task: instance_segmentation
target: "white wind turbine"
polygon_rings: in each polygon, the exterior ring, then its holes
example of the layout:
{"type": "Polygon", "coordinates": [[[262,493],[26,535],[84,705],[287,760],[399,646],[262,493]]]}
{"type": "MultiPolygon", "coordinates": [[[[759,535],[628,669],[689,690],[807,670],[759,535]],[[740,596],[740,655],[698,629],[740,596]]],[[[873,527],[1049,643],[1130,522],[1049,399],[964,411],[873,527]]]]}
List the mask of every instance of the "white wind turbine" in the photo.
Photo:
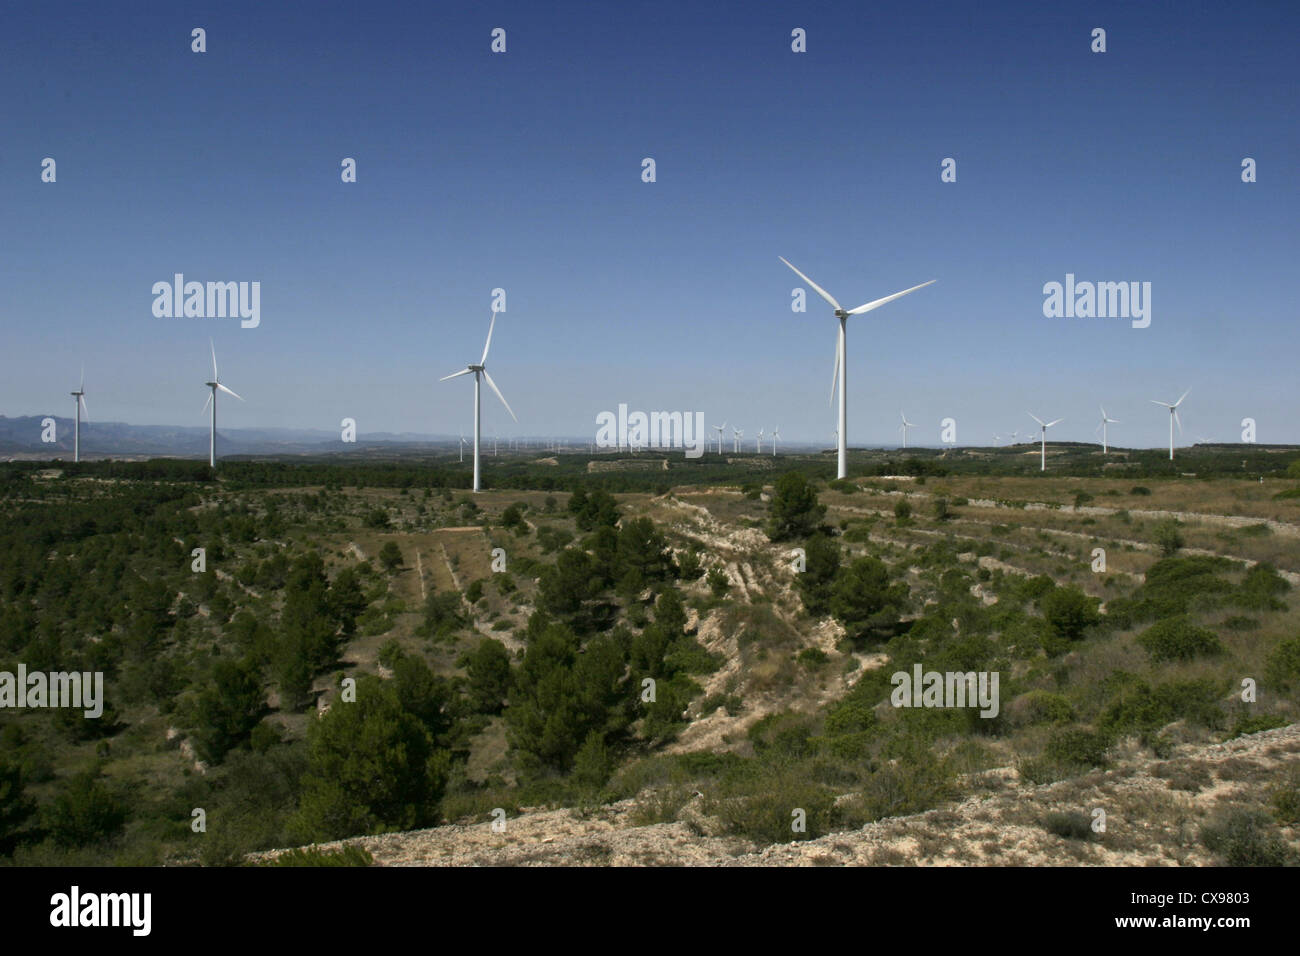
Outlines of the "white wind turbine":
{"type": "Polygon", "coordinates": [[[70,393],[76,401],[76,421],[74,433],[74,462],[79,462],[79,434],[82,415],[84,411],[87,422],[89,421],[88,411],[84,399],[84,365],[83,367],[79,389],[70,393]]]}
{"type": "Polygon", "coordinates": [[[210,447],[210,467],[215,468],[216,407],[217,405],[216,398],[218,391],[224,392],[239,400],[244,401],[238,394],[220,382],[215,355],[215,346],[210,338],[210,344],[213,366],[213,380],[205,383],[211,390],[208,400],[204,407],[205,411],[211,404],[210,447]]]}
{"type": "Polygon", "coordinates": [[[475,376],[474,401],[473,457],[473,481],[472,490],[476,492],[480,490],[480,469],[481,405],[480,396],[481,380],[485,380],[493,391],[501,401],[517,424],[517,419],[504,397],[486,370],[485,365],[494,328],[496,311],[493,311],[483,352],[479,363],[466,366],[463,370],[444,376],[440,382],[471,373],[475,376]]]}
{"type": "Polygon", "coordinates": [[[740,453],[740,441],[743,436],[743,431],[733,427],[733,453],[740,453]]]}
{"type": "Polygon", "coordinates": [[[776,457],[777,451],[777,441],[779,438],[779,425],[773,431],[771,437],[772,441],[771,444],[773,457],[776,457]]]}
{"type": "Polygon", "coordinates": [[[1108,418],[1103,407],[1099,406],[1101,413],[1101,420],[1098,426],[1093,432],[1101,431],[1103,439],[1103,454],[1108,454],[1107,429],[1107,425],[1111,423],[1122,423],[1118,420],[1108,418]]]}
{"type": "Polygon", "coordinates": [[[911,427],[916,427],[915,423],[911,423],[907,421],[904,413],[900,410],[900,417],[902,422],[899,429],[903,435],[903,447],[905,450],[908,446],[907,441],[907,429],[911,427]]]}
{"type": "Polygon", "coordinates": [[[757,434],[756,449],[756,453],[761,454],[761,447],[762,439],[764,435],[764,430],[760,428],[757,434]]]}
{"type": "Polygon", "coordinates": [[[1170,425],[1170,445],[1169,458],[1173,461],[1174,455],[1174,427],[1176,422],[1177,424],[1179,433],[1182,433],[1181,421],[1177,414],[1177,409],[1190,392],[1189,388],[1173,405],[1155,400],[1150,400],[1155,404],[1163,406],[1169,409],[1171,414],[1170,425]]]}
{"type": "Polygon", "coordinates": [[[1056,424],[1060,423],[1063,419],[1059,419],[1048,422],[1044,422],[1031,413],[1027,413],[1041,426],[1041,465],[1040,470],[1045,472],[1045,437],[1047,428],[1051,427],[1056,424]]]}
{"type": "Polygon", "coordinates": [[[834,399],[837,378],[839,385],[839,426],[837,430],[838,459],[837,478],[847,478],[847,441],[846,437],[847,421],[846,374],[846,321],[848,316],[863,314],[928,285],[938,280],[932,280],[883,298],[872,301],[853,309],[846,310],[827,292],[782,257],[778,257],[784,263],[831,305],[839,322],[836,355],[830,399],[834,399]]]}
{"type": "Polygon", "coordinates": [[[722,444],[723,436],[726,426],[725,420],[721,425],[710,426],[717,431],[718,453],[720,456],[722,453],[722,444]]]}

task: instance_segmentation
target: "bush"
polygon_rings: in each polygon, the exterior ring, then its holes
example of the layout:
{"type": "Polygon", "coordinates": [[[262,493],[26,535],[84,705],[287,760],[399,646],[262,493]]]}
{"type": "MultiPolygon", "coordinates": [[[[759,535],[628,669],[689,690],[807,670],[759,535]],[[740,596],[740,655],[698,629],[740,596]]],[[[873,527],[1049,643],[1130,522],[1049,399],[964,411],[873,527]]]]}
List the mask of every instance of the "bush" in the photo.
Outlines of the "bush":
{"type": "Polygon", "coordinates": [[[1152,493],[1148,487],[1142,486],[1134,486],[1130,491],[1130,495],[1137,496],[1150,496],[1152,493]]]}
{"type": "Polygon", "coordinates": [[[911,518],[912,512],[911,504],[904,498],[895,503],[894,512],[895,517],[898,522],[903,522],[911,518]]]}
{"type": "Polygon", "coordinates": [[[774,542],[808,537],[817,530],[826,511],[826,506],[820,504],[816,491],[801,472],[790,472],[777,479],[774,494],[769,504],[767,527],[768,538],[774,542]]]}
{"type": "Polygon", "coordinates": [[[1153,661],[1188,661],[1200,656],[1216,655],[1223,652],[1223,646],[1214,632],[1194,624],[1185,615],[1160,621],[1146,630],[1136,638],[1137,643],[1147,651],[1153,661]]]}
{"type": "Polygon", "coordinates": [[[1154,526],[1151,539],[1159,546],[1164,557],[1173,557],[1185,544],[1180,523],[1173,519],[1164,519],[1154,526]]]}
{"type": "Polygon", "coordinates": [[[348,844],[336,850],[324,850],[314,846],[303,849],[295,849],[278,855],[266,865],[274,867],[339,867],[374,866],[373,856],[364,847],[348,844]]]}
{"type": "Polygon", "coordinates": [[[715,598],[720,598],[726,595],[730,587],[730,585],[727,575],[719,568],[715,567],[710,570],[706,579],[712,593],[715,598]]]}
{"type": "Polygon", "coordinates": [[[1300,638],[1291,638],[1278,643],[1268,657],[1266,667],[1271,678],[1279,683],[1286,685],[1296,681],[1300,681],[1300,638]]]}
{"type": "Polygon", "coordinates": [[[1085,728],[1077,727],[1059,729],[1049,737],[1044,753],[1046,759],[1065,767],[1091,768],[1105,765],[1109,741],[1105,735],[1085,728]]]}
{"type": "Polygon", "coordinates": [[[1041,599],[1041,607],[1045,619],[1057,637],[1069,640],[1077,640],[1082,637],[1086,629],[1097,624],[1100,620],[1098,609],[1098,600],[1089,596],[1078,587],[1057,587],[1041,599]]]}
{"type": "Polygon", "coordinates": [[[1050,812],[1043,820],[1041,824],[1045,830],[1063,838],[1070,839],[1089,840],[1092,836],[1091,819],[1083,812],[1073,811],[1071,812],[1050,812]]]}
{"type": "Polygon", "coordinates": [[[1291,851],[1268,816],[1257,810],[1235,809],[1222,813],[1201,828],[1201,840],[1204,846],[1229,866],[1283,866],[1291,862],[1291,851]]]}

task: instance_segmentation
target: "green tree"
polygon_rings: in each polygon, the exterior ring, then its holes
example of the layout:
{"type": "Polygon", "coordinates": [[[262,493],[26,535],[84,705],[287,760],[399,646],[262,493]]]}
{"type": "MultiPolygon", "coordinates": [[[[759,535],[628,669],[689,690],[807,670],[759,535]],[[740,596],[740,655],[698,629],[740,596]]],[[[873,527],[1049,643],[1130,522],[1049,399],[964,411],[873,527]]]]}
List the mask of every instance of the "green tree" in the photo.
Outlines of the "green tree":
{"type": "Polygon", "coordinates": [[[904,583],[891,583],[888,569],[884,563],[873,557],[861,557],[842,569],[831,590],[831,612],[851,636],[890,626],[898,622],[908,603],[908,590],[904,583]]]}
{"type": "Polygon", "coordinates": [[[65,847],[86,846],[115,836],[122,830],[128,815],[126,804],[101,781],[99,768],[95,767],[71,777],[55,797],[45,814],[44,825],[56,843],[65,847]]]}
{"type": "Polygon", "coordinates": [[[400,549],[394,541],[386,541],[378,555],[380,562],[386,572],[391,573],[405,564],[400,549]]]}
{"type": "Polygon", "coordinates": [[[814,616],[822,616],[830,611],[833,586],[841,567],[841,548],[833,538],[827,535],[816,534],[809,538],[805,547],[806,569],[797,575],[796,582],[806,610],[814,616]]]}
{"type": "Polygon", "coordinates": [[[503,642],[490,638],[485,638],[471,651],[461,657],[460,665],[467,669],[470,701],[475,713],[499,714],[510,689],[511,675],[510,655],[503,642]]]}
{"type": "Polygon", "coordinates": [[[773,497],[769,504],[767,535],[771,541],[781,541],[807,537],[818,529],[827,507],[819,503],[816,491],[801,472],[788,472],[777,480],[773,497]]]}
{"type": "Polygon", "coordinates": [[[1176,554],[1184,545],[1184,540],[1179,522],[1174,519],[1164,519],[1155,525],[1152,534],[1152,539],[1160,548],[1163,556],[1170,557],[1176,554]]]}
{"type": "Polygon", "coordinates": [[[1083,636],[1087,628],[1096,625],[1100,620],[1098,609],[1098,600],[1089,596],[1078,587],[1055,587],[1041,599],[1040,605],[1045,619],[1057,637],[1068,640],[1077,640],[1083,636]]]}
{"type": "Polygon", "coordinates": [[[324,717],[312,723],[308,731],[308,768],[303,778],[301,804],[290,828],[299,840],[321,842],[359,834],[410,829],[437,821],[436,808],[445,787],[449,763],[446,752],[437,750],[425,724],[401,705],[396,690],[377,678],[367,674],[358,679],[356,702],[336,702],[324,717]]]}
{"type": "Polygon", "coordinates": [[[219,763],[231,749],[245,742],[265,710],[264,694],[254,668],[246,663],[239,663],[223,657],[214,662],[209,679],[203,686],[195,701],[192,712],[193,737],[199,757],[209,763],[219,763]]]}
{"type": "Polygon", "coordinates": [[[35,810],[35,804],[26,796],[22,771],[20,764],[5,757],[0,757],[0,855],[11,851],[13,842],[19,835],[23,827],[35,810]]]}

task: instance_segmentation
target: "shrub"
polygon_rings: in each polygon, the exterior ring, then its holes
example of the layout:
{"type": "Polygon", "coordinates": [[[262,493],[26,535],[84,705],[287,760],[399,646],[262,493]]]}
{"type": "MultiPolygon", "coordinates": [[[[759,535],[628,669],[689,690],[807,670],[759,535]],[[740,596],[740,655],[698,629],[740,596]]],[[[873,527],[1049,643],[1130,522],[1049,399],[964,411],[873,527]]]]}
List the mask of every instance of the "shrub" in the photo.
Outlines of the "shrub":
{"type": "Polygon", "coordinates": [[[1089,596],[1078,587],[1057,587],[1041,599],[1041,606],[1045,619],[1056,636],[1069,640],[1076,640],[1082,637],[1087,628],[1099,623],[1098,600],[1089,596]]]}
{"type": "Polygon", "coordinates": [[[314,846],[303,849],[294,849],[278,855],[266,865],[274,867],[339,867],[374,866],[373,856],[362,846],[348,844],[336,850],[324,850],[314,846]]]}
{"type": "Polygon", "coordinates": [[[716,567],[710,570],[706,579],[712,593],[715,598],[721,598],[727,593],[730,587],[730,583],[726,574],[720,568],[716,567]]]}
{"type": "Polygon", "coordinates": [[[912,512],[911,504],[904,498],[898,501],[895,505],[894,510],[895,517],[898,522],[902,522],[910,519],[912,512]]]}
{"type": "Polygon", "coordinates": [[[1159,546],[1164,557],[1172,557],[1184,546],[1185,542],[1181,530],[1181,525],[1175,519],[1164,519],[1155,525],[1152,532],[1152,540],[1159,546]]]}
{"type": "Polygon", "coordinates": [[[1069,727],[1055,731],[1049,738],[1043,755],[1049,760],[1060,765],[1070,767],[1092,767],[1103,766],[1106,761],[1105,754],[1110,742],[1104,734],[1081,727],[1069,727]]]}
{"type": "Polygon", "coordinates": [[[1229,866],[1283,866],[1290,862],[1291,851],[1268,816],[1257,810],[1235,809],[1220,814],[1201,828],[1201,840],[1204,846],[1229,866]]]}
{"type": "Polygon", "coordinates": [[[1136,638],[1137,643],[1147,651],[1153,661],[1188,661],[1200,656],[1216,655],[1223,652],[1223,646],[1214,632],[1194,624],[1185,615],[1160,621],[1146,630],[1136,638]]]}
{"type": "Polygon", "coordinates": [[[1041,824],[1045,830],[1063,838],[1070,839],[1089,840],[1092,835],[1091,821],[1087,814],[1076,811],[1069,812],[1051,812],[1042,820],[1041,824]]]}
{"type": "Polygon", "coordinates": [[[1300,679],[1300,638],[1291,638],[1278,643],[1267,659],[1267,671],[1272,679],[1282,684],[1289,684],[1300,679]]]}

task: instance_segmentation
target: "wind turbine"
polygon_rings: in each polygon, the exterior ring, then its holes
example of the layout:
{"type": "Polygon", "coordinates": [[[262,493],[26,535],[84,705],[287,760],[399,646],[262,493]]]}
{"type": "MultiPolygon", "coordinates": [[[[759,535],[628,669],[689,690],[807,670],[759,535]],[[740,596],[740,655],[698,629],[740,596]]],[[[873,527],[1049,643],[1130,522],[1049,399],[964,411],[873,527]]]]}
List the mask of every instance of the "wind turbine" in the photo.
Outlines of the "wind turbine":
{"type": "Polygon", "coordinates": [[[740,440],[743,436],[743,431],[733,427],[733,453],[740,453],[740,440]]]}
{"type": "Polygon", "coordinates": [[[761,454],[761,445],[762,439],[764,435],[764,430],[760,428],[757,435],[756,449],[756,453],[761,454]]]}
{"type": "Polygon", "coordinates": [[[1107,431],[1107,425],[1110,423],[1121,423],[1120,421],[1108,418],[1103,407],[1099,406],[1101,413],[1101,421],[1094,433],[1100,429],[1103,439],[1103,454],[1108,454],[1107,431]]]}
{"type": "Polygon", "coordinates": [[[726,426],[725,420],[721,425],[710,426],[718,432],[717,436],[718,446],[718,454],[722,455],[722,444],[723,436],[726,426]]]}
{"type": "Polygon", "coordinates": [[[204,384],[212,390],[204,407],[205,411],[211,404],[210,447],[210,467],[215,468],[216,407],[217,405],[216,398],[218,391],[224,392],[239,400],[244,401],[238,394],[220,382],[215,355],[215,346],[210,338],[210,344],[213,366],[213,380],[204,384]]]}
{"type": "Polygon", "coordinates": [[[1051,427],[1056,424],[1060,423],[1063,419],[1058,419],[1051,422],[1044,422],[1031,413],[1027,413],[1041,426],[1041,471],[1045,471],[1045,437],[1047,428],[1051,427]]]}
{"type": "Polygon", "coordinates": [[[463,453],[465,440],[463,434],[463,429],[459,437],[459,459],[460,463],[463,463],[463,453]]]}
{"type": "Polygon", "coordinates": [[[82,414],[84,410],[87,421],[89,420],[88,412],[84,400],[84,365],[78,390],[69,393],[76,399],[76,423],[74,433],[74,462],[79,462],[79,434],[82,414]]]}
{"type": "Polygon", "coordinates": [[[772,451],[773,457],[776,457],[777,451],[777,441],[779,437],[779,425],[772,431],[772,451]]]}
{"type": "Polygon", "coordinates": [[[938,280],[932,280],[883,298],[872,301],[853,309],[846,310],[827,292],[782,257],[778,257],[784,263],[831,305],[839,322],[836,355],[830,400],[834,399],[837,378],[839,385],[839,410],[837,479],[847,478],[847,442],[846,437],[847,421],[846,374],[846,321],[848,316],[863,314],[928,285],[938,280]]]}
{"type": "Polygon", "coordinates": [[[900,415],[902,422],[900,429],[903,435],[903,448],[906,449],[908,447],[907,442],[907,429],[911,427],[916,427],[915,423],[911,423],[906,420],[905,415],[901,410],[900,415]]]}
{"type": "Polygon", "coordinates": [[[517,423],[517,419],[504,397],[486,370],[485,365],[494,328],[496,311],[493,311],[483,352],[479,363],[468,365],[462,370],[443,377],[440,382],[471,373],[475,376],[474,399],[473,463],[473,481],[472,490],[476,492],[480,490],[480,442],[481,408],[480,395],[481,381],[485,380],[517,423]]]}
{"type": "Polygon", "coordinates": [[[1150,400],[1154,403],[1168,408],[1171,414],[1170,425],[1170,451],[1169,457],[1172,461],[1174,457],[1174,426],[1177,422],[1179,432],[1181,435],[1182,431],[1181,422],[1177,414],[1177,409],[1190,392],[1189,388],[1173,405],[1155,400],[1150,400]]]}

